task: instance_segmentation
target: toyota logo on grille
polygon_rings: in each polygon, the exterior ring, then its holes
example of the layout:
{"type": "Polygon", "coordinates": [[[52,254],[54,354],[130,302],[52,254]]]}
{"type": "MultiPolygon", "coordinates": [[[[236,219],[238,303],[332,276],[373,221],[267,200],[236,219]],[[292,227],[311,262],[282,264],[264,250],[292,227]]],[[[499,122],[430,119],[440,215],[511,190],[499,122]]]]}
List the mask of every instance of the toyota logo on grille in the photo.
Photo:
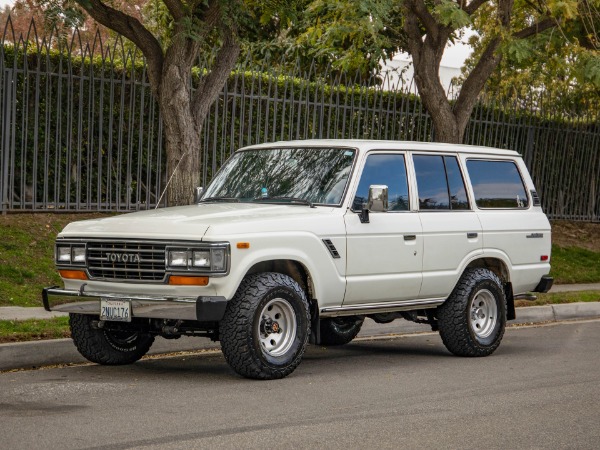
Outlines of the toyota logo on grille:
{"type": "Polygon", "coordinates": [[[141,259],[139,254],[133,253],[107,253],[106,257],[108,261],[112,262],[133,263],[139,263],[141,259]]]}

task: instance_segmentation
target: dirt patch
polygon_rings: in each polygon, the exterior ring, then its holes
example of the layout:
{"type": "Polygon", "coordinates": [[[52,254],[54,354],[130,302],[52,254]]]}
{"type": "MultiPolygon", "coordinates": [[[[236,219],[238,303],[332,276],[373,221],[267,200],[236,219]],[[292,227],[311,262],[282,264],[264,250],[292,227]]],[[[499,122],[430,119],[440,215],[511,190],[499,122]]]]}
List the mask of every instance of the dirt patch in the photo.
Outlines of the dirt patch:
{"type": "Polygon", "coordinates": [[[565,221],[552,221],[552,243],[561,247],[580,247],[600,253],[600,223],[575,222],[565,221]]]}

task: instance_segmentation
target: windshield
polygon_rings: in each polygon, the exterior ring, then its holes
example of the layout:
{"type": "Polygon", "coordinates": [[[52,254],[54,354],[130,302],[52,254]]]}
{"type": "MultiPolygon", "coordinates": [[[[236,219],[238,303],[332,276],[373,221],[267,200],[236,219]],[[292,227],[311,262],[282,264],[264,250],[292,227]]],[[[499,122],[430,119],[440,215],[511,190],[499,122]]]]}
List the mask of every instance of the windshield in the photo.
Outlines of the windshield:
{"type": "Polygon", "coordinates": [[[355,150],[336,148],[274,148],[273,149],[247,150],[236,153],[218,173],[203,196],[203,201],[223,199],[245,202],[259,201],[272,202],[296,202],[301,201],[312,204],[340,205],[355,157],[355,150]]]}

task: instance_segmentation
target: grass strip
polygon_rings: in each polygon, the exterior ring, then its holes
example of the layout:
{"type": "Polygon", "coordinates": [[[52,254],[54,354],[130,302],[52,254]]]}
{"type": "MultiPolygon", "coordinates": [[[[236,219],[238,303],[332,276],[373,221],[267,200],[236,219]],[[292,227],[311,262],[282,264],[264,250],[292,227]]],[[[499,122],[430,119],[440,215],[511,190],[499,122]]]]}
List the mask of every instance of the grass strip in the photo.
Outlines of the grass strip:
{"type": "Polygon", "coordinates": [[[578,291],[576,292],[548,293],[544,294],[534,294],[538,297],[536,301],[515,300],[515,306],[517,307],[538,306],[569,303],[584,302],[600,302],[600,291],[578,291]]]}
{"type": "Polygon", "coordinates": [[[20,321],[12,320],[0,320],[0,343],[40,340],[66,338],[70,337],[69,322],[69,317],[58,317],[49,319],[32,319],[20,321]]]}
{"type": "Polygon", "coordinates": [[[578,247],[561,247],[554,244],[552,248],[551,265],[551,270],[550,274],[555,278],[555,283],[560,284],[580,284],[600,282],[600,252],[578,247]]]}

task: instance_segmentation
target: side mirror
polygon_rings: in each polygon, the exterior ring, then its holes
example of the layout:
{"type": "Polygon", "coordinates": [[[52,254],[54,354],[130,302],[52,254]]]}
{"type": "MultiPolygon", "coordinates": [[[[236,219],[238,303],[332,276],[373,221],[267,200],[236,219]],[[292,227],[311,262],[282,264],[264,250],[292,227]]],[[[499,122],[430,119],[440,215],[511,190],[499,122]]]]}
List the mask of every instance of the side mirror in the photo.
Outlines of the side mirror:
{"type": "Polygon", "coordinates": [[[371,185],[369,188],[369,194],[367,206],[367,209],[372,212],[388,212],[388,185],[371,185]]]}
{"type": "Polygon", "coordinates": [[[363,204],[359,217],[361,223],[370,223],[369,212],[386,212],[388,209],[388,185],[371,185],[369,188],[368,202],[363,204]]]}
{"type": "Polygon", "coordinates": [[[196,187],[194,190],[193,199],[193,203],[195,204],[199,203],[204,191],[203,187],[196,187]]]}

